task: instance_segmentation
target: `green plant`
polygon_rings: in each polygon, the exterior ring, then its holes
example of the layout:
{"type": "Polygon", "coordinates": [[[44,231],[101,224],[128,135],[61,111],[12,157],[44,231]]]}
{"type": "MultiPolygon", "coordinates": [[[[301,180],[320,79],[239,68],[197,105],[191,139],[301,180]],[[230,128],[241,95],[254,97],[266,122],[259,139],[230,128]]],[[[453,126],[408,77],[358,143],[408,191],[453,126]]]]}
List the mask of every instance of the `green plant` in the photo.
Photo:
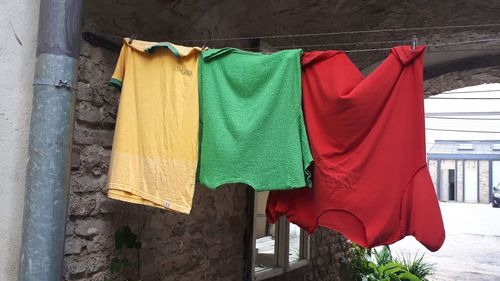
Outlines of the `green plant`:
{"type": "Polygon", "coordinates": [[[413,274],[419,277],[423,281],[428,281],[427,277],[431,276],[434,272],[436,268],[436,264],[424,261],[424,254],[419,256],[417,252],[413,257],[409,252],[406,254],[402,254],[401,257],[397,257],[395,260],[399,263],[405,266],[408,271],[413,274]]]}
{"type": "Polygon", "coordinates": [[[404,266],[396,262],[392,261],[385,264],[380,265],[370,261],[369,260],[368,265],[372,270],[372,272],[362,277],[363,281],[367,280],[368,281],[403,281],[401,280],[410,281],[420,281],[421,279],[409,272],[407,270],[404,266]]]}
{"type": "Polygon", "coordinates": [[[426,277],[433,273],[434,265],[427,263],[423,260],[423,255],[414,259],[409,256],[403,258],[403,262],[394,258],[389,247],[385,246],[380,250],[375,249],[371,250],[367,250],[357,244],[353,244],[347,255],[347,261],[350,265],[353,278],[360,281],[427,281],[426,277]]]}
{"type": "Polygon", "coordinates": [[[126,281],[130,281],[130,280],[122,276],[123,272],[127,269],[132,267],[138,263],[132,261],[122,256],[124,255],[123,250],[128,249],[132,249],[139,250],[142,245],[135,233],[133,233],[129,226],[124,226],[116,231],[114,236],[115,240],[115,246],[116,254],[112,258],[110,264],[110,270],[111,276],[104,276],[104,281],[121,280],[126,281]]]}
{"type": "Polygon", "coordinates": [[[353,276],[355,280],[362,280],[363,276],[370,274],[372,270],[368,264],[368,262],[371,258],[367,251],[359,245],[353,243],[347,254],[347,258],[346,262],[350,265],[353,276]]]}
{"type": "Polygon", "coordinates": [[[379,251],[376,249],[373,250],[373,256],[375,260],[378,265],[384,265],[392,261],[393,260],[391,251],[389,247],[390,246],[383,246],[381,250],[379,251]]]}

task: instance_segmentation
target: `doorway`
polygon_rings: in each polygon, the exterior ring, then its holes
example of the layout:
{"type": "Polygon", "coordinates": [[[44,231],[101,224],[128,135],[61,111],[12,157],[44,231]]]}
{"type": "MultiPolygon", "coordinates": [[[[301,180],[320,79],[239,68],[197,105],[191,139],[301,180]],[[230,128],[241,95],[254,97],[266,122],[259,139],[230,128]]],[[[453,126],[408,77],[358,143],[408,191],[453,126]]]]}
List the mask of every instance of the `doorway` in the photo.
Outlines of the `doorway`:
{"type": "Polygon", "coordinates": [[[456,201],[456,182],[455,169],[452,169],[448,170],[448,201],[456,201]]]}
{"type": "Polygon", "coordinates": [[[478,201],[478,166],[476,161],[465,161],[465,179],[464,184],[465,182],[464,192],[465,202],[472,203],[477,203],[478,201]]]}

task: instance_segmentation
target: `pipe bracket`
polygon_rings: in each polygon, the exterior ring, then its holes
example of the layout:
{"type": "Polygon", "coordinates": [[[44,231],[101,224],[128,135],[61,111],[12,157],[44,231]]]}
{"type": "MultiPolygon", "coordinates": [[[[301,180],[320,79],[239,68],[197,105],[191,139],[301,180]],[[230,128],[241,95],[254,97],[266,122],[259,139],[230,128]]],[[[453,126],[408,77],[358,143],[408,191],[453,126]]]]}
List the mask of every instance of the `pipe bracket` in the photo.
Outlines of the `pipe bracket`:
{"type": "Polygon", "coordinates": [[[35,79],[33,83],[34,86],[41,85],[51,86],[55,86],[57,88],[61,88],[63,87],[72,89],[76,89],[75,85],[74,83],[70,81],[65,79],[65,80],[60,79],[56,82],[46,79],[35,79]]]}

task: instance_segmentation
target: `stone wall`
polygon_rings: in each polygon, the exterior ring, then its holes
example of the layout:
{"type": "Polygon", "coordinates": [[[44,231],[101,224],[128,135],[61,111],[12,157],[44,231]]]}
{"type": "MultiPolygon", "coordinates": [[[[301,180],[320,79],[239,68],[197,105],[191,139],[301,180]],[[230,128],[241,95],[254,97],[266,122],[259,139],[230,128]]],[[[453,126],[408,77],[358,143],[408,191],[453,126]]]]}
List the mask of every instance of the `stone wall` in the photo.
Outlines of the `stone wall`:
{"type": "Polygon", "coordinates": [[[143,246],[140,252],[140,268],[137,273],[141,280],[170,280],[174,281],[203,280],[243,280],[245,260],[245,234],[248,224],[246,212],[246,186],[233,184],[221,187],[214,191],[197,185],[191,215],[185,215],[143,207],[140,214],[141,228],[140,232],[143,246]]]}
{"type": "Polygon", "coordinates": [[[98,48],[94,48],[83,42],[80,56],[79,79],[77,96],[75,128],[73,142],[71,183],[66,234],[64,280],[103,280],[105,271],[108,267],[108,261],[114,249],[114,231],[123,225],[128,224],[128,213],[135,207],[120,202],[107,199],[105,189],[113,136],[113,130],[119,97],[119,93],[107,84],[118,55],[98,48]]]}
{"type": "Polygon", "coordinates": [[[490,188],[489,190],[490,180],[489,161],[483,160],[484,161],[479,161],[479,200],[480,203],[488,203],[490,202],[489,197],[490,199],[490,188]]]}
{"type": "Polygon", "coordinates": [[[469,70],[459,71],[450,72],[439,76],[435,78],[431,79],[425,81],[425,88],[424,92],[437,94],[442,92],[465,87],[472,86],[489,83],[500,83],[500,65],[495,67],[479,68],[469,70]]]}

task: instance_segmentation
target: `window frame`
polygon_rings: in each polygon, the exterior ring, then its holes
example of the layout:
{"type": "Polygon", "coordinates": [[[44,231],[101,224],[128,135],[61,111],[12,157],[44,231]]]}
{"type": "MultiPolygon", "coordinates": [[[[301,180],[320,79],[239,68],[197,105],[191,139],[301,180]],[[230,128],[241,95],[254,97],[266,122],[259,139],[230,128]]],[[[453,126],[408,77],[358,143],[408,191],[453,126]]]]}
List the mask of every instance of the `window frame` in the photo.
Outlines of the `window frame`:
{"type": "Polygon", "coordinates": [[[290,223],[285,216],[281,216],[275,224],[276,237],[275,241],[275,253],[276,265],[270,268],[266,268],[257,272],[255,271],[256,253],[256,227],[257,207],[256,193],[253,189],[250,193],[252,197],[248,202],[252,210],[251,235],[251,245],[250,249],[252,250],[250,272],[249,276],[251,276],[250,280],[259,281],[282,275],[286,273],[303,267],[309,264],[310,258],[310,238],[306,231],[300,228],[300,233],[299,260],[290,262],[289,258],[290,246],[290,223]]]}

